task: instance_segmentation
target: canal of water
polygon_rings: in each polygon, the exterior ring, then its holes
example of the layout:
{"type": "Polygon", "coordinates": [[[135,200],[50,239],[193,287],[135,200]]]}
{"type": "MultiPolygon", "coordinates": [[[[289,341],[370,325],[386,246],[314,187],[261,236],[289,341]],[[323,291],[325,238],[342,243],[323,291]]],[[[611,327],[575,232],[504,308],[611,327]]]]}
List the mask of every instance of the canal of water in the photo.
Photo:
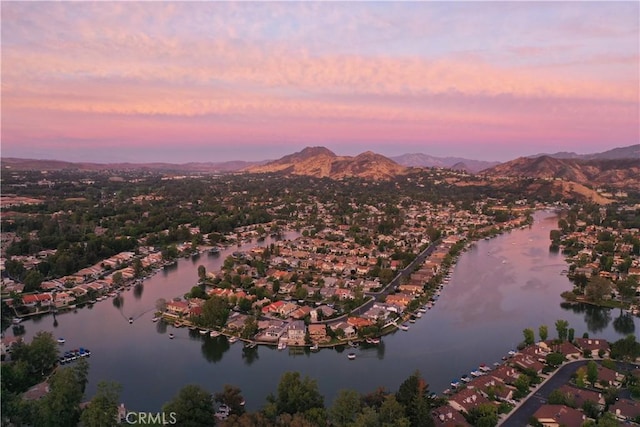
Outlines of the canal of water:
{"type": "MultiPolygon", "coordinates": [[[[23,321],[27,341],[40,330],[51,331],[55,337],[64,337],[66,341],[61,350],[85,347],[92,351],[87,397],[92,397],[100,380],[116,381],[123,386],[121,400],[130,410],[157,411],[186,384],[197,384],[213,392],[221,391],[225,383],[241,388],[249,410],[259,410],[269,393],[275,393],[281,375],[288,371],[297,371],[316,380],[328,406],[332,403],[339,390],[347,388],[369,393],[381,385],[393,392],[414,370],[419,370],[434,392],[441,393],[452,380],[484,363],[489,364],[499,360],[523,339],[522,329],[530,327],[536,331],[541,324],[548,324],[550,337],[555,335],[554,323],[558,319],[566,319],[580,337],[584,332],[613,341],[639,329],[640,319],[621,315],[619,311],[581,306],[563,309],[560,293],[572,287],[561,271],[567,268],[561,255],[549,252],[549,231],[556,226],[556,214],[541,211],[534,214],[535,222],[531,227],[510,232],[490,240],[477,242],[461,256],[437,304],[406,331],[398,331],[383,338],[380,346],[356,349],[356,360],[349,360],[346,355],[350,350],[324,349],[317,353],[280,351],[274,348],[260,346],[250,352],[244,351],[241,343],[229,344],[224,337],[210,338],[184,328],[178,329],[151,321],[157,299],[181,296],[197,282],[197,266],[205,265],[208,271],[217,271],[227,255],[234,251],[249,249],[257,244],[229,248],[214,256],[205,254],[192,259],[181,259],[175,267],[163,270],[145,282],[141,289],[126,291],[119,307],[110,299],[78,311],[23,321]],[[167,338],[172,331],[176,339],[167,338]],[[129,316],[136,320],[129,325],[129,316]]],[[[268,238],[261,245],[272,243],[268,238]]]]}

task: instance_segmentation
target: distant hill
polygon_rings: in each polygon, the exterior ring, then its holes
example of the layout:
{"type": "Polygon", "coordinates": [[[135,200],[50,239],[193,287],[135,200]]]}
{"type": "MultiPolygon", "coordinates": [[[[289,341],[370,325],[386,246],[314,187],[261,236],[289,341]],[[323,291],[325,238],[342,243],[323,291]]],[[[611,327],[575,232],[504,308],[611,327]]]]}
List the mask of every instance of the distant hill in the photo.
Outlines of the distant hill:
{"type": "Polygon", "coordinates": [[[553,179],[558,178],[592,187],[602,185],[613,186],[619,188],[627,188],[640,189],[640,158],[608,160],[559,159],[548,156],[543,156],[532,158],[523,157],[496,166],[481,172],[485,175],[495,176],[518,176],[553,179]]]}
{"type": "Polygon", "coordinates": [[[280,172],[293,175],[300,175],[338,179],[348,177],[359,177],[367,179],[380,180],[389,179],[395,176],[406,173],[407,169],[388,158],[370,151],[358,155],[354,157],[348,156],[339,156],[324,147],[307,147],[301,151],[262,165],[249,167],[243,170],[252,173],[269,173],[280,172]]]}
{"type": "Polygon", "coordinates": [[[633,159],[640,159],[640,144],[631,145],[631,146],[615,148],[601,153],[583,154],[579,154],[572,152],[559,152],[552,154],[539,154],[527,157],[532,158],[545,157],[543,156],[559,159],[597,160],[633,159]]]}
{"type": "Polygon", "coordinates": [[[398,156],[390,157],[394,161],[401,165],[409,167],[432,167],[449,168],[459,170],[464,170],[472,173],[476,173],[480,171],[494,166],[499,164],[499,162],[473,160],[464,158],[454,157],[438,157],[420,153],[411,153],[398,156]],[[464,169],[459,166],[464,165],[464,169]]]}
{"type": "Polygon", "coordinates": [[[79,163],[53,160],[46,160],[11,158],[2,158],[0,162],[2,169],[25,170],[72,170],[91,171],[112,170],[123,171],[138,170],[161,171],[186,172],[202,172],[206,173],[221,172],[230,172],[237,171],[250,166],[265,163],[265,162],[232,161],[224,162],[193,162],[181,164],[164,163],[160,162],[150,163],[100,163],[78,162],[79,163]]]}

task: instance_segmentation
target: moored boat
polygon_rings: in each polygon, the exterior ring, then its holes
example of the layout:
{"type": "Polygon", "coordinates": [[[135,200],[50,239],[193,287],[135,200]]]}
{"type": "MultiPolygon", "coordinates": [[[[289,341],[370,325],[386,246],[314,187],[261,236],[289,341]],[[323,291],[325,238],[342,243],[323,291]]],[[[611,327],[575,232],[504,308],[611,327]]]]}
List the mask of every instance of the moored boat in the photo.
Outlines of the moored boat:
{"type": "Polygon", "coordinates": [[[400,329],[404,331],[408,331],[409,329],[409,325],[403,324],[399,326],[400,329]]]}
{"type": "Polygon", "coordinates": [[[63,338],[61,337],[57,339],[58,344],[63,344],[67,341],[63,338]]]}
{"type": "Polygon", "coordinates": [[[354,360],[356,358],[356,354],[354,353],[349,353],[347,356],[349,360],[354,360]]]}
{"type": "Polygon", "coordinates": [[[169,335],[169,339],[174,339],[174,337],[175,337],[173,333],[170,333],[169,335]]]}
{"type": "Polygon", "coordinates": [[[228,338],[228,341],[231,345],[232,344],[238,341],[238,337],[232,336],[228,338]]]}

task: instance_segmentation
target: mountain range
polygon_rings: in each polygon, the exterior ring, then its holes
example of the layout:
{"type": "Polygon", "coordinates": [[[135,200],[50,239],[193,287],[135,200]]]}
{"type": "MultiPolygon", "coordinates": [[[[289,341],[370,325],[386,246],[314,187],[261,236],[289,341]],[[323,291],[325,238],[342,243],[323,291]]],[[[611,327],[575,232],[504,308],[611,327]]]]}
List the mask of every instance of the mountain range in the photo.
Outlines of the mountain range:
{"type": "Polygon", "coordinates": [[[353,176],[373,180],[387,179],[410,172],[412,168],[427,167],[438,167],[454,169],[490,176],[531,177],[536,178],[557,178],[593,187],[606,184],[617,187],[640,188],[640,144],[593,154],[580,154],[564,152],[523,157],[504,163],[480,161],[455,157],[437,157],[419,153],[407,154],[390,158],[368,151],[355,156],[339,156],[324,147],[309,147],[276,160],[259,162],[236,161],[226,162],[196,162],[180,164],[162,163],[76,163],[53,160],[41,160],[10,158],[1,158],[2,169],[25,170],[59,170],[64,169],[87,170],[108,170],[119,171],[136,170],[213,173],[218,172],[279,173],[294,175],[304,175],[337,179],[353,176]]]}
{"type": "Polygon", "coordinates": [[[362,153],[354,157],[348,156],[339,156],[324,147],[307,147],[301,151],[262,165],[253,165],[243,170],[251,173],[272,173],[279,172],[294,175],[301,175],[339,179],[352,176],[374,180],[387,179],[406,173],[409,169],[388,158],[370,151],[362,153]]]}

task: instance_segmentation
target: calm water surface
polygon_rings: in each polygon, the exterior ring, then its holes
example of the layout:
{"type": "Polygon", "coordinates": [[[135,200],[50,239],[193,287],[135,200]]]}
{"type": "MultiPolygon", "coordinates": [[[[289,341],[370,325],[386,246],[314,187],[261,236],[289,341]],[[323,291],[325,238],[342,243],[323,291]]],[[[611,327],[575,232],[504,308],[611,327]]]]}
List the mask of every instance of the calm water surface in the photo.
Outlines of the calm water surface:
{"type": "Polygon", "coordinates": [[[549,231],[555,227],[557,219],[553,213],[537,212],[532,228],[516,230],[488,241],[480,241],[462,255],[438,303],[405,332],[399,331],[384,337],[381,346],[355,349],[357,360],[348,360],[345,351],[329,349],[316,353],[281,351],[263,346],[246,353],[240,343],[229,345],[224,337],[213,339],[183,328],[179,329],[151,322],[156,300],[183,295],[197,282],[197,265],[205,265],[208,271],[217,271],[225,257],[237,248],[224,249],[219,256],[202,255],[196,259],[182,259],[174,269],[165,270],[145,281],[142,289],[125,292],[122,306],[116,307],[111,299],[96,304],[93,308],[24,322],[27,340],[41,329],[67,339],[63,349],[86,347],[92,350],[91,365],[87,395],[92,397],[100,380],[118,381],[123,387],[121,399],[130,410],[156,411],[186,384],[198,384],[213,392],[222,390],[224,384],[233,384],[241,388],[249,410],[259,410],[269,393],[275,393],[281,375],[287,371],[298,371],[315,379],[329,406],[340,389],[349,388],[364,392],[372,391],[380,385],[394,392],[401,382],[418,368],[430,386],[431,391],[442,392],[452,380],[484,363],[490,364],[499,360],[523,339],[522,329],[529,327],[536,329],[542,324],[548,325],[551,338],[555,335],[554,320],[566,319],[579,337],[585,332],[614,341],[629,333],[637,333],[640,323],[638,318],[620,317],[620,311],[580,307],[572,309],[562,308],[560,293],[571,288],[570,281],[559,272],[567,268],[561,255],[548,252],[549,231]],[[173,341],[167,337],[171,331],[177,336],[173,341]],[[136,320],[132,325],[127,322],[130,316],[136,320]]]}

